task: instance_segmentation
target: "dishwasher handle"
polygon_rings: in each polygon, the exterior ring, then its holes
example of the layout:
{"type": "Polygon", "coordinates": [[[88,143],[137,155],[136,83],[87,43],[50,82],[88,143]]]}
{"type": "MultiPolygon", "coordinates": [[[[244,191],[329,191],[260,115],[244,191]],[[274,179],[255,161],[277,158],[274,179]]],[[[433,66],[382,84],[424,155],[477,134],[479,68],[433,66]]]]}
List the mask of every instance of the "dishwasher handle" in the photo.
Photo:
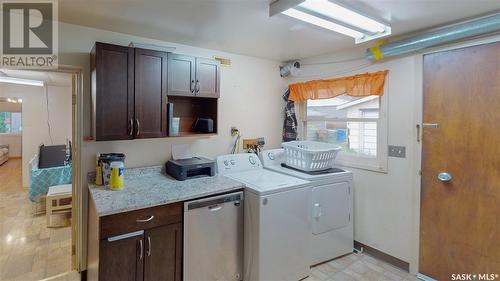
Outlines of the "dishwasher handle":
{"type": "Polygon", "coordinates": [[[187,211],[195,209],[203,208],[207,207],[211,211],[217,211],[222,208],[222,204],[234,202],[234,206],[239,206],[243,200],[243,192],[238,192],[236,193],[226,194],[218,196],[187,202],[185,204],[185,210],[187,211]]]}

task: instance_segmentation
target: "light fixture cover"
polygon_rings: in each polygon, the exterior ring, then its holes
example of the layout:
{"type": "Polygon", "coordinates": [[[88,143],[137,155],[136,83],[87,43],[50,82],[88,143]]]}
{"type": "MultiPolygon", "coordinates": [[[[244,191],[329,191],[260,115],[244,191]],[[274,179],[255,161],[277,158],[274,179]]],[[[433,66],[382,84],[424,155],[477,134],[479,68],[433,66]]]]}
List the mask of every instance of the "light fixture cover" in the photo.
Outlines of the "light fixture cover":
{"type": "Polygon", "coordinates": [[[43,81],[35,80],[24,79],[6,76],[0,76],[0,82],[7,83],[17,84],[24,85],[37,86],[42,87],[44,86],[44,82],[43,81]]]}
{"type": "Polygon", "coordinates": [[[309,14],[292,8],[287,10],[282,13],[286,15],[303,21],[327,29],[346,35],[350,36],[354,38],[359,38],[363,37],[363,33],[357,31],[335,23],[315,16],[309,14]]]}
{"type": "Polygon", "coordinates": [[[328,0],[309,0],[301,1],[279,0],[272,3],[270,7],[271,15],[282,12],[281,13],[286,15],[320,27],[328,29],[342,34],[350,36],[355,38],[355,42],[359,43],[386,36],[391,35],[391,27],[383,22],[364,15],[356,11],[328,0]],[[285,7],[277,11],[275,7],[285,7]]]}

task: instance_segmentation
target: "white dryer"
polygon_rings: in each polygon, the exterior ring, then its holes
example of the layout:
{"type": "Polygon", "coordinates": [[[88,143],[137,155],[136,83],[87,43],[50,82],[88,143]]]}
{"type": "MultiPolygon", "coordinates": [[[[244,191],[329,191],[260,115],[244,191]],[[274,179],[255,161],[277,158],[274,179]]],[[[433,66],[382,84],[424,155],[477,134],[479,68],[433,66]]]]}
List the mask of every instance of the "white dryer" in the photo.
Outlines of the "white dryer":
{"type": "Polygon", "coordinates": [[[311,190],[309,181],[264,169],[257,155],[245,153],[217,156],[217,165],[219,174],[241,182],[245,184],[244,235],[244,273],[243,280],[248,281],[281,280],[300,280],[306,278],[309,274],[309,260],[307,255],[309,243],[309,205],[311,190]]]}
{"type": "Polygon", "coordinates": [[[349,253],[353,252],[353,195],[352,172],[336,168],[325,171],[319,172],[308,173],[291,168],[283,164],[285,156],[282,149],[275,149],[271,150],[266,150],[261,153],[260,157],[265,168],[277,172],[312,182],[311,199],[309,203],[310,213],[310,255],[309,264],[313,265],[324,262],[349,253]]]}

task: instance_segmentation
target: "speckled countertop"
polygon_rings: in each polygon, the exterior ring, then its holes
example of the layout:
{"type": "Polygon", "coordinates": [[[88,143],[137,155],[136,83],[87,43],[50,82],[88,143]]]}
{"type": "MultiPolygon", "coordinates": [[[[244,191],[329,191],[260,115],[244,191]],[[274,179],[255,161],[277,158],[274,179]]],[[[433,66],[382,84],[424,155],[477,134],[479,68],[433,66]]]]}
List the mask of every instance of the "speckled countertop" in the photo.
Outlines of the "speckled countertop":
{"type": "Polygon", "coordinates": [[[114,191],[102,186],[97,186],[93,184],[94,175],[91,173],[88,178],[90,195],[95,204],[96,209],[98,216],[104,216],[129,211],[193,199],[227,192],[244,188],[243,184],[223,176],[205,177],[190,179],[183,181],[178,181],[165,174],[162,170],[162,166],[152,166],[154,167],[136,168],[125,169],[124,174],[125,185],[123,189],[118,191],[114,191]]]}

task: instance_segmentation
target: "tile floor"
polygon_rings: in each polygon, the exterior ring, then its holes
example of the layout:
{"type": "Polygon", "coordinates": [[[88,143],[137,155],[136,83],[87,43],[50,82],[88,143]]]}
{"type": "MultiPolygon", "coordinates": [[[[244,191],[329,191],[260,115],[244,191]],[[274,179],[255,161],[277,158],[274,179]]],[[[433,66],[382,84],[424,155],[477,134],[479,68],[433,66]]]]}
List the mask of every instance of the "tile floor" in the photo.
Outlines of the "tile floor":
{"type": "Polygon", "coordinates": [[[405,271],[391,265],[387,263],[362,253],[352,254],[312,267],[310,277],[306,278],[305,281],[416,281],[419,279],[405,271]]]}
{"type": "Polygon", "coordinates": [[[15,280],[24,281],[39,280],[66,272],[71,269],[71,227],[57,228],[46,228],[46,215],[33,216],[30,202],[27,196],[27,190],[22,188],[21,179],[21,159],[11,159],[6,163],[0,166],[0,281],[15,280]]]}

